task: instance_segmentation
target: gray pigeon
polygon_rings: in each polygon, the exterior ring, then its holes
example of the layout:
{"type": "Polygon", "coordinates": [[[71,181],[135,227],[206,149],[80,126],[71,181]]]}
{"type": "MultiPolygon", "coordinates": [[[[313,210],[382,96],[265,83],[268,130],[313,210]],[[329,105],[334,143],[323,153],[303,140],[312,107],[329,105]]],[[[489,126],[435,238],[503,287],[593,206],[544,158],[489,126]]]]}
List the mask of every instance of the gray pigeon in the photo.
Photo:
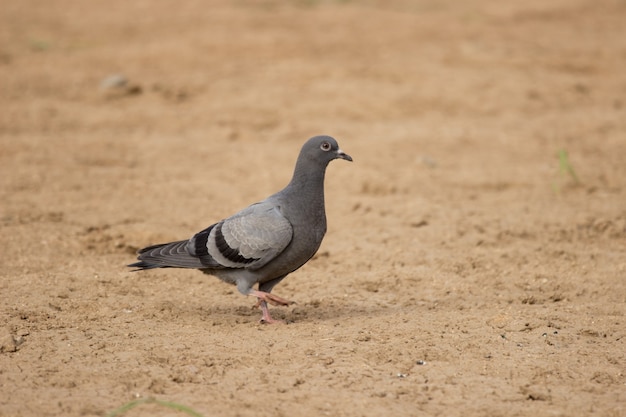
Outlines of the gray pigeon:
{"type": "Polygon", "coordinates": [[[139,270],[170,267],[199,269],[205,273],[213,275],[228,283],[236,285],[240,293],[257,297],[262,313],[261,322],[270,323],[276,322],[270,315],[267,303],[274,305],[288,305],[292,302],[271,293],[272,288],[289,274],[302,266],[317,252],[327,229],[324,198],[324,180],[326,168],[330,161],[339,158],[352,162],[351,157],[340,149],[336,140],[328,136],[317,136],[308,140],[301,149],[291,181],[284,189],[262,201],[252,205],[194,235],[191,239],[151,246],[139,250],[138,262],[128,265],[139,270]],[[252,287],[258,283],[258,290],[252,287]]]}

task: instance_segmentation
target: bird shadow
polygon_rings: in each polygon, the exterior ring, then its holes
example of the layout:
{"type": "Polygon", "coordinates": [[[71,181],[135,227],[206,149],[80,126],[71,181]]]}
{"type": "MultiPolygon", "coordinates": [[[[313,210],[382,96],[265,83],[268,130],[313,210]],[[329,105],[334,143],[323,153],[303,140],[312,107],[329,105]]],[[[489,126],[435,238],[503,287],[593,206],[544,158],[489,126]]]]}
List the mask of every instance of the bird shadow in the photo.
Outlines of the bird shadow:
{"type": "MultiPolygon", "coordinates": [[[[297,303],[289,307],[270,307],[271,316],[288,324],[295,324],[305,322],[329,322],[347,318],[370,318],[387,314],[392,307],[381,305],[365,305],[359,302],[353,303],[348,299],[332,299],[330,300],[313,300],[297,303]]],[[[205,320],[210,320],[217,324],[232,324],[258,322],[261,314],[260,310],[253,304],[248,306],[218,305],[207,306],[197,306],[195,313],[205,320]]]]}

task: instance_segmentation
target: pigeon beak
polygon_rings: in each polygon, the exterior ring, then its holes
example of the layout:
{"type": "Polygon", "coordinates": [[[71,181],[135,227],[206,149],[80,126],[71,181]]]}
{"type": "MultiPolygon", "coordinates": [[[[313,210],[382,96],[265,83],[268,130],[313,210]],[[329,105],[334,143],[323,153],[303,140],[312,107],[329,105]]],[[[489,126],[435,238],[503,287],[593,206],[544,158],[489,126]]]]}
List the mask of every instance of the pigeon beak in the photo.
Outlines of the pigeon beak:
{"type": "Polygon", "coordinates": [[[337,159],[338,158],[340,158],[351,162],[353,161],[352,157],[344,152],[340,149],[339,148],[336,152],[337,159]]]}

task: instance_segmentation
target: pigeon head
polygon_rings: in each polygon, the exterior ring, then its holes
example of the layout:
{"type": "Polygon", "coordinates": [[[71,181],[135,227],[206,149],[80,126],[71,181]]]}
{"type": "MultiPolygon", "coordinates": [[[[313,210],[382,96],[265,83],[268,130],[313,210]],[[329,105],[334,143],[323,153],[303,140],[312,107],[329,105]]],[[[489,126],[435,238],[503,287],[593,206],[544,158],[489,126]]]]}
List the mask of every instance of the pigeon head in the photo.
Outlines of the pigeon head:
{"type": "Polygon", "coordinates": [[[316,136],[309,139],[303,146],[298,157],[292,179],[289,185],[280,193],[287,194],[293,193],[300,194],[304,188],[310,193],[317,193],[321,196],[320,201],[323,201],[323,185],[326,168],[330,161],[337,159],[343,159],[351,162],[353,158],[341,150],[336,140],[329,136],[316,136]]]}
{"type": "Polygon", "coordinates": [[[315,136],[307,141],[303,146],[300,155],[300,157],[308,160],[317,162],[325,166],[331,161],[335,159],[343,159],[349,161],[353,161],[352,157],[341,150],[336,140],[329,136],[315,136]]]}

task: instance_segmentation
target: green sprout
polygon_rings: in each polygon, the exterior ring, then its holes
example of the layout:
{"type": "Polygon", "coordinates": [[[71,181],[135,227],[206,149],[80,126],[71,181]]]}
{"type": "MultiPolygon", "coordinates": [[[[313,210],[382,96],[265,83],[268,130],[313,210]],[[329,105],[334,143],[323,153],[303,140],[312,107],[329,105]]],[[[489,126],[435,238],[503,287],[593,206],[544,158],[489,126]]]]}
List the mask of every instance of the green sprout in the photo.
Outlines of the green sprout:
{"type": "Polygon", "coordinates": [[[576,185],[581,184],[577,176],[573,167],[569,161],[568,155],[565,150],[562,149],[558,151],[560,171],[563,175],[569,175],[576,185]]]}
{"type": "Polygon", "coordinates": [[[161,406],[169,408],[177,411],[181,411],[193,417],[203,417],[202,415],[189,407],[179,404],[172,402],[159,400],[149,397],[129,402],[118,408],[107,415],[107,417],[114,417],[119,416],[127,411],[132,409],[141,404],[155,403],[161,406]]]}
{"type": "MultiPolygon", "coordinates": [[[[581,183],[572,165],[569,160],[568,153],[564,149],[558,150],[559,166],[559,170],[562,177],[568,178],[572,181],[575,186],[580,185],[581,183]]],[[[561,187],[558,180],[553,182],[553,190],[557,195],[560,194],[561,187]]]]}

